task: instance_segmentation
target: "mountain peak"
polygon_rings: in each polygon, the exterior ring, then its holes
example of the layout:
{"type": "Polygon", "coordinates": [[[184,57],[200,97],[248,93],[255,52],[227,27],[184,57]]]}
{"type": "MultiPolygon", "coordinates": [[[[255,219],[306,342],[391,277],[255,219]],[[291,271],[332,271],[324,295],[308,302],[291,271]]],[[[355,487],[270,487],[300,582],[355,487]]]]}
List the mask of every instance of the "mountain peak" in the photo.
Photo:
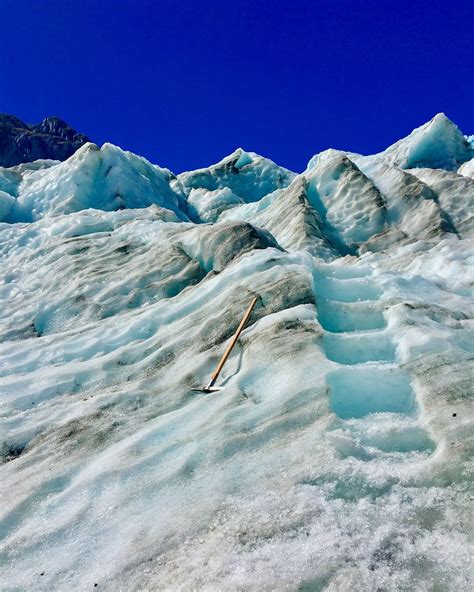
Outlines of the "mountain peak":
{"type": "Polygon", "coordinates": [[[58,117],[54,116],[51,116],[44,119],[41,123],[31,126],[31,129],[43,133],[56,136],[64,139],[76,142],[87,142],[88,138],[84,135],[79,133],[67,124],[65,121],[58,117]]]}
{"type": "Polygon", "coordinates": [[[15,116],[10,114],[2,113],[0,113],[0,125],[6,125],[14,127],[24,128],[28,128],[28,127],[25,123],[15,116]]]}
{"type": "Polygon", "coordinates": [[[70,156],[81,146],[89,141],[87,137],[71,127],[61,118],[54,116],[48,117],[38,124],[28,125],[14,115],[6,114],[0,114],[0,166],[9,167],[40,159],[65,160],[70,156]]]}

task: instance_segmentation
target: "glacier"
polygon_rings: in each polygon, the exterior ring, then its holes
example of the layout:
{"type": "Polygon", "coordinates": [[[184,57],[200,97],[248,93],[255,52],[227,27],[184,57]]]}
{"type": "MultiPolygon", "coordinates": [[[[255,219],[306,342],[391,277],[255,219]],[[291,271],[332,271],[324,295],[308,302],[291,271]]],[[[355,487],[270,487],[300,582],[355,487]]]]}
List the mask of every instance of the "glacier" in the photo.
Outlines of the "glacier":
{"type": "Polygon", "coordinates": [[[472,589],[472,488],[474,339],[473,264],[474,149],[469,139],[442,113],[383,152],[368,156],[329,148],[311,158],[305,171],[296,174],[257,154],[240,149],[208,168],[177,174],[110,144],[84,144],[67,161],[40,160],[0,169],[0,586],[2,590],[134,590],[467,591],[472,589]],[[220,378],[220,393],[198,394],[191,389],[206,383],[253,296],[259,301],[220,378]]]}

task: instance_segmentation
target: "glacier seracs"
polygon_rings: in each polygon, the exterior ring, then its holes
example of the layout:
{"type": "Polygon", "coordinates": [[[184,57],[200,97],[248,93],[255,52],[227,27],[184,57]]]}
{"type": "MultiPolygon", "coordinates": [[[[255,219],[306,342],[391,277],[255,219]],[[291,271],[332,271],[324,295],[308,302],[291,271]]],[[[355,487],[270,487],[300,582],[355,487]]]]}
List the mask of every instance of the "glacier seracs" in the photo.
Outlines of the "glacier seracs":
{"type": "Polygon", "coordinates": [[[449,119],[441,114],[380,154],[367,156],[331,149],[314,156],[304,172],[295,174],[265,158],[240,149],[209,168],[176,175],[116,146],[86,144],[65,162],[38,161],[0,170],[0,447],[0,587],[4,590],[303,590],[466,591],[472,589],[470,526],[473,432],[471,404],[474,354],[472,146],[449,119]],[[222,392],[198,395],[191,389],[206,382],[253,295],[260,300],[222,374],[222,392]]]}

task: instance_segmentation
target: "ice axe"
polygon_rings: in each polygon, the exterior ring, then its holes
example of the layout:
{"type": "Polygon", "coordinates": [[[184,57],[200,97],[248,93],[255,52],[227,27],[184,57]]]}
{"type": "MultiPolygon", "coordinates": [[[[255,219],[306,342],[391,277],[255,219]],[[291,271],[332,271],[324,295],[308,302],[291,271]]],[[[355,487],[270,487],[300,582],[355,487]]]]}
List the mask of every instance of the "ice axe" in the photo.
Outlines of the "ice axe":
{"type": "Polygon", "coordinates": [[[237,329],[225,351],[211,377],[210,381],[205,387],[192,389],[195,391],[209,393],[222,390],[222,387],[214,387],[215,383],[226,361],[239,337],[255,306],[259,298],[260,297],[254,297],[246,311],[237,329]]]}

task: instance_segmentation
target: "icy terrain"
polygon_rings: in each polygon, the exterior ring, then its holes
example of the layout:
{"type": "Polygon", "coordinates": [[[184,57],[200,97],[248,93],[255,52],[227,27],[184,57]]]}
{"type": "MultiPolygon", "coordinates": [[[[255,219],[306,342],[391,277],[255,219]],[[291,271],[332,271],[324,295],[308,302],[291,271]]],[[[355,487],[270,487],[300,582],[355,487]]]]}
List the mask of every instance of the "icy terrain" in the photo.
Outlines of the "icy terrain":
{"type": "Polygon", "coordinates": [[[473,588],[471,525],[473,422],[469,411],[474,359],[473,253],[474,149],[451,121],[441,114],[383,152],[369,157],[331,149],[314,156],[303,173],[297,175],[254,153],[240,149],[211,167],[178,175],[109,144],[86,144],[65,162],[39,161],[0,170],[0,447],[0,590],[136,590],[467,591],[473,588]],[[254,294],[260,299],[220,378],[222,391],[208,395],[191,389],[205,384],[254,294]]]}

